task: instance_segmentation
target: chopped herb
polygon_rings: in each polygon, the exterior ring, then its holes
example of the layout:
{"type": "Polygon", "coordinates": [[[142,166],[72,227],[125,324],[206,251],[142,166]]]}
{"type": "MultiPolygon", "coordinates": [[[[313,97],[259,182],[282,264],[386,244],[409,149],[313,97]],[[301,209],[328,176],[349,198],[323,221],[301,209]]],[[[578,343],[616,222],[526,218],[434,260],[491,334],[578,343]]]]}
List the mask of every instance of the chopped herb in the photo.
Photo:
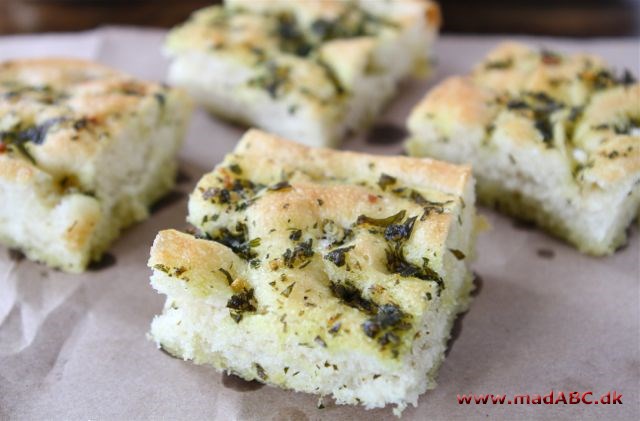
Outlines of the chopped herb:
{"type": "Polygon", "coordinates": [[[398,345],[399,341],[400,341],[399,337],[392,332],[386,332],[378,339],[378,343],[384,346],[388,344],[398,345]]]}
{"type": "Polygon", "coordinates": [[[553,139],[553,128],[551,122],[547,119],[543,119],[539,120],[536,120],[534,124],[535,128],[539,131],[542,136],[544,142],[549,144],[553,139]]]}
{"type": "Polygon", "coordinates": [[[238,323],[242,320],[244,313],[249,312],[255,312],[256,310],[257,303],[254,297],[254,292],[253,288],[248,290],[243,290],[242,292],[232,295],[228,301],[226,307],[230,309],[230,314],[233,319],[238,323]]]}
{"type": "Polygon", "coordinates": [[[505,59],[486,62],[484,66],[486,70],[501,70],[510,68],[513,64],[513,60],[512,58],[509,58],[505,59]]]}
{"type": "Polygon", "coordinates": [[[361,291],[356,288],[351,282],[346,281],[344,282],[330,282],[330,289],[333,295],[349,306],[369,314],[373,314],[376,309],[376,304],[373,302],[363,297],[361,291]]]}
{"type": "Polygon", "coordinates": [[[66,120],[63,116],[57,118],[50,118],[39,124],[20,130],[0,131],[0,143],[3,143],[5,146],[12,145],[28,159],[35,164],[35,160],[25,145],[30,142],[39,145],[41,145],[44,141],[50,128],[66,120]]]}
{"type": "Polygon", "coordinates": [[[574,107],[572,107],[569,114],[567,118],[570,122],[574,122],[581,116],[584,109],[584,107],[578,106],[574,107]]]}
{"type": "Polygon", "coordinates": [[[231,171],[235,174],[240,175],[242,174],[242,170],[240,166],[237,164],[231,164],[229,167],[231,171]]]}
{"type": "Polygon", "coordinates": [[[361,215],[357,218],[356,225],[368,224],[384,228],[401,220],[405,217],[406,213],[405,209],[397,213],[386,218],[378,219],[369,217],[365,215],[361,215]]]}
{"type": "Polygon", "coordinates": [[[306,261],[299,266],[299,269],[302,269],[308,266],[311,262],[311,260],[308,260],[306,261]]]}
{"type": "Polygon", "coordinates": [[[236,231],[235,233],[224,227],[219,230],[215,236],[207,236],[207,238],[220,243],[232,249],[239,256],[246,260],[250,260],[256,257],[257,253],[252,249],[259,246],[261,242],[260,238],[255,238],[251,240],[247,240],[247,228],[245,224],[239,223],[236,226],[236,231]]]}
{"type": "Polygon", "coordinates": [[[286,289],[281,292],[281,295],[288,298],[292,291],[294,286],[295,286],[295,282],[291,283],[286,289]]]}
{"type": "Polygon", "coordinates": [[[230,203],[231,199],[231,194],[229,190],[222,188],[218,188],[210,187],[203,191],[202,196],[203,200],[208,200],[212,203],[225,204],[230,203]]]}
{"type": "Polygon", "coordinates": [[[507,102],[507,108],[511,110],[517,110],[528,109],[531,107],[525,101],[519,100],[511,100],[507,102]]]}
{"type": "Polygon", "coordinates": [[[314,342],[321,346],[322,347],[326,348],[327,346],[326,342],[325,342],[319,335],[314,338],[314,342]]]}
{"type": "Polygon", "coordinates": [[[378,343],[383,346],[390,345],[398,345],[401,341],[395,332],[408,330],[412,325],[407,321],[409,317],[401,311],[397,305],[393,304],[386,304],[378,306],[376,314],[362,324],[362,328],[365,334],[371,338],[375,338],[379,336],[378,343]]]}
{"type": "Polygon", "coordinates": [[[322,227],[323,239],[330,241],[330,247],[334,247],[339,246],[343,244],[351,238],[353,234],[352,230],[348,228],[344,228],[338,224],[331,220],[326,219],[322,221],[322,227]]]}
{"type": "Polygon", "coordinates": [[[50,128],[59,123],[66,121],[66,118],[62,117],[48,119],[35,126],[18,133],[17,137],[19,141],[28,142],[28,141],[32,142],[36,144],[41,144],[43,143],[50,128]]]}
{"type": "Polygon", "coordinates": [[[533,119],[535,128],[541,135],[543,140],[548,146],[552,146],[553,137],[553,125],[551,121],[551,115],[557,111],[563,109],[565,105],[551,97],[544,92],[525,92],[521,97],[509,100],[506,107],[511,110],[527,116],[533,119]]]}
{"type": "Polygon", "coordinates": [[[282,181],[268,187],[268,190],[273,191],[279,191],[288,189],[292,188],[292,187],[288,181],[282,181]]]}
{"type": "Polygon", "coordinates": [[[378,184],[383,191],[386,190],[387,187],[392,185],[396,183],[397,179],[396,178],[386,174],[382,173],[378,181],[378,184]]]}
{"type": "Polygon", "coordinates": [[[277,32],[280,39],[280,48],[284,51],[303,57],[309,54],[312,48],[312,46],[306,39],[304,35],[297,25],[296,18],[291,14],[287,13],[283,13],[278,16],[278,23],[277,32]]]}
{"type": "Polygon", "coordinates": [[[219,268],[219,271],[223,273],[225,276],[230,286],[233,282],[233,278],[229,272],[223,268],[219,268]]]}
{"type": "Polygon", "coordinates": [[[307,241],[299,243],[293,250],[289,249],[286,250],[282,257],[284,265],[289,268],[293,268],[297,264],[303,264],[314,255],[314,251],[312,249],[313,239],[308,239],[307,241]]]}
{"type": "Polygon", "coordinates": [[[89,124],[89,119],[88,119],[84,117],[77,120],[73,123],[73,128],[77,131],[79,131],[86,128],[89,124]]]}
{"type": "Polygon", "coordinates": [[[293,229],[289,237],[291,240],[296,241],[300,240],[300,239],[302,235],[302,230],[298,229],[293,229]]]}
{"type": "Polygon", "coordinates": [[[161,107],[161,108],[165,106],[166,100],[165,95],[162,93],[156,92],[158,93],[154,93],[154,97],[158,103],[159,107],[161,107]]]}
{"type": "Polygon", "coordinates": [[[423,263],[422,267],[416,265],[407,261],[404,255],[404,244],[410,237],[417,217],[411,217],[401,224],[392,224],[387,227],[384,234],[385,239],[390,243],[386,251],[387,265],[387,269],[392,273],[396,273],[403,277],[415,277],[423,280],[436,282],[442,288],[444,284],[442,278],[428,266],[429,260],[423,257],[423,263]]]}
{"type": "Polygon", "coordinates": [[[312,22],[311,26],[311,30],[319,39],[324,40],[328,39],[333,31],[334,26],[332,21],[325,19],[320,18],[312,22]]]}
{"type": "Polygon", "coordinates": [[[317,202],[319,206],[323,206],[324,202],[322,199],[318,198],[317,201],[317,202]]]}
{"type": "Polygon", "coordinates": [[[392,241],[396,242],[406,240],[410,237],[412,231],[417,217],[413,217],[409,218],[402,224],[390,224],[385,230],[384,236],[387,241],[392,241]]]}
{"type": "Polygon", "coordinates": [[[324,256],[324,259],[329,261],[335,264],[336,266],[341,267],[345,265],[346,261],[345,257],[346,253],[353,249],[355,246],[347,247],[336,249],[330,252],[324,256]]]}
{"type": "Polygon", "coordinates": [[[322,60],[317,60],[317,64],[319,64],[324,70],[328,80],[332,83],[337,93],[340,94],[344,93],[345,89],[342,85],[336,73],[333,68],[322,60]]]}
{"type": "Polygon", "coordinates": [[[265,371],[263,367],[259,364],[258,363],[254,363],[254,364],[258,377],[264,381],[266,381],[268,380],[268,376],[265,371]]]}
{"type": "Polygon", "coordinates": [[[594,74],[592,71],[588,70],[582,73],[581,77],[592,85],[595,90],[599,90],[606,89],[620,85],[627,86],[635,83],[635,77],[627,70],[625,70],[621,77],[616,77],[612,71],[605,69],[601,69],[594,74]]]}
{"type": "Polygon", "coordinates": [[[289,67],[285,66],[278,66],[275,62],[271,61],[266,64],[265,68],[266,72],[248,81],[249,86],[255,86],[266,90],[269,95],[272,99],[277,99],[282,92],[289,77],[290,71],[289,67]]]}

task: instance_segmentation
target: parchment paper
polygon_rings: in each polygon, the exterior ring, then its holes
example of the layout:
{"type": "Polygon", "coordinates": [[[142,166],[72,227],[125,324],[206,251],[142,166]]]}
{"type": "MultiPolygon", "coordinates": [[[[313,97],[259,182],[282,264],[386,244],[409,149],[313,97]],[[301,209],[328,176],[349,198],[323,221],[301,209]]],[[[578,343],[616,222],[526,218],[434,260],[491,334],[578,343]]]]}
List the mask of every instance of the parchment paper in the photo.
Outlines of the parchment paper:
{"type": "MultiPolygon", "coordinates": [[[[160,312],[163,300],[149,285],[146,264],[150,245],[158,229],[185,227],[186,195],[177,194],[146,221],[126,231],[111,249],[115,264],[80,276],[65,274],[28,261],[11,258],[9,251],[0,246],[0,418],[5,419],[308,419],[391,419],[391,409],[367,411],[361,408],[337,406],[325,398],[326,409],[316,409],[317,397],[248,383],[216,373],[213,369],[174,359],[156,349],[145,337],[152,316],[160,312]]],[[[421,396],[418,407],[404,411],[404,419],[545,419],[640,419],[640,341],[639,236],[635,231],[627,248],[608,258],[590,258],[538,231],[516,227],[510,219],[481,208],[494,228],[480,237],[475,270],[483,279],[471,308],[458,325],[457,337],[440,372],[438,388],[421,396]],[[547,394],[550,390],[593,391],[596,396],[613,389],[623,394],[622,405],[458,405],[456,394],[547,394]]],[[[163,81],[167,65],[160,52],[164,31],[126,28],[108,28],[84,33],[0,38],[0,59],[46,55],[67,55],[94,59],[144,78],[163,81]]],[[[407,84],[379,121],[403,126],[407,113],[426,90],[447,75],[465,72],[503,37],[443,37],[438,45],[438,71],[430,81],[407,84]]],[[[185,193],[231,149],[244,130],[219,121],[198,110],[179,160],[185,174],[177,190],[185,193]]],[[[535,44],[564,51],[587,51],[599,54],[617,66],[630,68],[638,76],[639,44],[637,40],[569,40],[527,39],[535,44]]],[[[348,141],[343,148],[384,153],[401,153],[402,144],[370,145],[361,138],[348,141]]]]}

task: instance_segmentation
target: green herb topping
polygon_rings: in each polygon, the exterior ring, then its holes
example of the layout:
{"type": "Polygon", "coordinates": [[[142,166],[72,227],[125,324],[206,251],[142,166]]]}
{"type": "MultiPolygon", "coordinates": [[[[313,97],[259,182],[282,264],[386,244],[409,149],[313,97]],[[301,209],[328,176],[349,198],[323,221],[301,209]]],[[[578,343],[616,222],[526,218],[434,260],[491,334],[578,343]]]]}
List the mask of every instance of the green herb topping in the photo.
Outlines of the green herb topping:
{"type": "Polygon", "coordinates": [[[258,363],[254,363],[254,364],[258,377],[264,381],[266,381],[268,380],[268,376],[265,371],[263,367],[259,364],[258,363]]]}
{"type": "Polygon", "coordinates": [[[298,229],[293,229],[290,234],[289,238],[294,241],[299,241],[302,235],[302,230],[298,229]]]}
{"type": "Polygon", "coordinates": [[[391,273],[396,273],[403,277],[413,277],[427,281],[432,281],[437,283],[441,289],[444,287],[443,279],[433,270],[429,266],[429,260],[423,257],[423,265],[419,266],[407,261],[404,255],[404,245],[411,235],[417,217],[411,217],[401,224],[391,224],[385,229],[384,236],[389,243],[386,250],[387,268],[391,273]]]}
{"type": "Polygon", "coordinates": [[[54,126],[67,120],[63,117],[49,119],[37,125],[34,125],[24,129],[16,129],[8,131],[4,131],[0,132],[0,143],[7,145],[12,145],[25,157],[35,164],[35,160],[26,147],[26,143],[30,142],[39,145],[43,143],[49,130],[54,126]]]}
{"type": "Polygon", "coordinates": [[[507,58],[507,59],[491,61],[487,62],[484,66],[486,70],[502,70],[511,68],[513,65],[513,59],[511,58],[507,58]]]}
{"type": "Polygon", "coordinates": [[[388,187],[396,183],[397,179],[396,178],[386,174],[382,173],[378,181],[378,184],[383,191],[388,187]]]}
{"type": "Polygon", "coordinates": [[[225,276],[229,285],[231,285],[232,284],[234,280],[230,273],[226,270],[223,268],[219,268],[219,271],[223,273],[225,276]]]}
{"type": "Polygon", "coordinates": [[[378,219],[369,217],[365,215],[361,215],[357,218],[356,225],[368,224],[384,228],[401,220],[406,216],[406,210],[402,210],[395,214],[390,216],[386,218],[378,219]]]}
{"type": "MultiPolygon", "coordinates": [[[[355,308],[365,313],[370,316],[361,326],[365,335],[371,338],[377,338],[377,342],[383,347],[391,347],[393,355],[397,357],[398,353],[398,346],[401,344],[400,337],[403,332],[410,329],[412,316],[405,314],[397,305],[390,303],[379,305],[372,301],[363,297],[361,291],[356,288],[350,281],[343,282],[331,282],[330,289],[334,296],[350,307],[355,308]]],[[[330,331],[336,333],[340,328],[340,324],[334,324],[330,331]]]]}
{"type": "Polygon", "coordinates": [[[346,253],[353,249],[355,246],[347,247],[336,249],[330,252],[324,256],[324,259],[329,261],[335,264],[336,266],[341,267],[345,265],[346,261],[345,257],[346,253]]]}
{"type": "Polygon", "coordinates": [[[248,290],[243,290],[242,292],[232,295],[228,301],[226,307],[230,309],[230,316],[238,323],[242,320],[244,313],[251,312],[255,312],[257,308],[257,302],[254,296],[254,292],[253,288],[248,290]]]}
{"type": "Polygon", "coordinates": [[[247,228],[245,224],[237,223],[236,226],[236,232],[231,231],[225,227],[219,229],[215,235],[207,235],[205,238],[218,242],[230,248],[235,253],[246,260],[250,260],[256,257],[257,253],[253,249],[259,246],[261,242],[261,238],[255,238],[251,240],[247,240],[247,228]]]}
{"type": "Polygon", "coordinates": [[[297,265],[301,265],[299,267],[303,267],[302,265],[306,265],[310,258],[314,255],[314,251],[312,249],[313,239],[308,239],[307,241],[299,243],[293,250],[289,249],[288,248],[282,256],[284,265],[289,268],[293,268],[297,265]]]}
{"type": "Polygon", "coordinates": [[[268,187],[268,190],[273,191],[281,191],[286,190],[292,188],[292,187],[288,181],[282,181],[268,187]]]}

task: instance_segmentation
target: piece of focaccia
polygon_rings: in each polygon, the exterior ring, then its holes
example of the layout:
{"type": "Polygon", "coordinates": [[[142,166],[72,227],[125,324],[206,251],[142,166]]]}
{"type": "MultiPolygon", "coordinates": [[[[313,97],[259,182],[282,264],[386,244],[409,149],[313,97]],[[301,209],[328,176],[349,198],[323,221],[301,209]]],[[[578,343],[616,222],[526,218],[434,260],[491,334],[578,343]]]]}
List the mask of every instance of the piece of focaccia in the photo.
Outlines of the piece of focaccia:
{"type": "Polygon", "coordinates": [[[141,82],[119,72],[94,63],[71,59],[38,59],[0,62],[0,243],[22,250],[27,257],[70,272],[82,272],[90,261],[98,259],[122,228],[148,216],[147,207],[172,187],[176,168],[176,152],[181,143],[190,111],[189,98],[182,92],[151,83],[141,82]]]}
{"type": "Polygon", "coordinates": [[[185,89],[211,112],[225,118],[264,129],[312,146],[334,146],[348,133],[359,129],[371,121],[394,92],[399,81],[413,73],[427,70],[433,41],[439,25],[439,10],[436,4],[425,0],[394,0],[390,1],[340,0],[307,1],[285,0],[262,1],[246,0],[227,0],[224,6],[214,6],[197,11],[187,22],[171,31],[164,47],[172,61],[168,80],[185,89]]]}
{"type": "Polygon", "coordinates": [[[506,43],[495,50],[466,77],[451,77],[433,89],[413,111],[408,122],[411,136],[407,147],[411,156],[429,156],[454,162],[471,164],[478,181],[478,196],[481,201],[513,216],[534,222],[551,233],[570,242],[583,252],[596,255],[610,254],[626,240],[625,229],[638,213],[640,198],[640,86],[628,72],[616,76],[599,58],[587,55],[568,56],[545,50],[539,51],[520,44],[506,43]]]}
{"type": "Polygon", "coordinates": [[[468,303],[473,280],[467,264],[474,250],[474,187],[470,168],[426,159],[377,156],[305,147],[253,129],[214,171],[203,177],[190,197],[188,221],[196,227],[195,235],[170,230],[159,232],[151,251],[152,286],[167,297],[163,313],[152,322],[151,335],[158,345],[175,356],[280,387],[334,397],[340,404],[363,404],[367,409],[395,403],[397,413],[410,403],[416,405],[419,394],[435,386],[435,374],[442,361],[454,318],[468,303]]]}

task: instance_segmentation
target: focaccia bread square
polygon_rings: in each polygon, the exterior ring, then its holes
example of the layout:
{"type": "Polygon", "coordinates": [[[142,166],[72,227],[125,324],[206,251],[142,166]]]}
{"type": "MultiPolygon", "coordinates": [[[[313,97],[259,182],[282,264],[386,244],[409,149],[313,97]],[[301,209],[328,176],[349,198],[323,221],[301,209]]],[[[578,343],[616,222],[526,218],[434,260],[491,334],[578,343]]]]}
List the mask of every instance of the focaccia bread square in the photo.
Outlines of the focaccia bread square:
{"type": "Polygon", "coordinates": [[[484,203],[513,216],[530,221],[576,246],[580,251],[595,255],[608,255],[626,241],[625,231],[640,209],[640,86],[628,71],[615,73],[598,57],[583,54],[565,55],[550,51],[533,49],[522,44],[506,43],[496,49],[467,76],[449,78],[433,89],[412,112],[408,122],[411,135],[408,144],[409,155],[429,156],[454,162],[471,164],[478,181],[478,198],[484,203]]]}
{"type": "Polygon", "coordinates": [[[416,405],[420,394],[433,387],[455,316],[467,307],[473,279],[467,264],[474,252],[474,187],[470,168],[426,159],[386,157],[305,147],[253,129],[214,171],[203,177],[190,197],[188,221],[196,228],[191,235],[172,230],[159,232],[151,251],[152,286],[167,297],[163,313],[152,321],[151,336],[158,346],[178,357],[283,388],[334,397],[339,404],[363,404],[367,409],[394,404],[398,413],[408,404],[416,405]]]}
{"type": "Polygon", "coordinates": [[[306,1],[288,0],[259,1],[249,0],[226,0],[224,6],[213,6],[198,11],[185,23],[173,29],[166,40],[165,49],[172,62],[169,71],[169,80],[176,85],[184,87],[195,99],[216,115],[278,134],[312,146],[334,146],[346,135],[368,124],[391,97],[400,81],[411,74],[427,73],[432,46],[439,24],[439,9],[435,3],[425,0],[393,0],[389,1],[343,0],[306,1]]]}
{"type": "Polygon", "coordinates": [[[95,63],[72,59],[56,59],[9,60],[0,64],[0,243],[19,249],[28,257],[69,272],[82,272],[92,260],[97,260],[124,227],[148,216],[148,206],[167,192],[173,186],[176,167],[176,154],[183,137],[191,108],[189,99],[183,92],[153,83],[142,82],[119,72],[95,63]]]}

